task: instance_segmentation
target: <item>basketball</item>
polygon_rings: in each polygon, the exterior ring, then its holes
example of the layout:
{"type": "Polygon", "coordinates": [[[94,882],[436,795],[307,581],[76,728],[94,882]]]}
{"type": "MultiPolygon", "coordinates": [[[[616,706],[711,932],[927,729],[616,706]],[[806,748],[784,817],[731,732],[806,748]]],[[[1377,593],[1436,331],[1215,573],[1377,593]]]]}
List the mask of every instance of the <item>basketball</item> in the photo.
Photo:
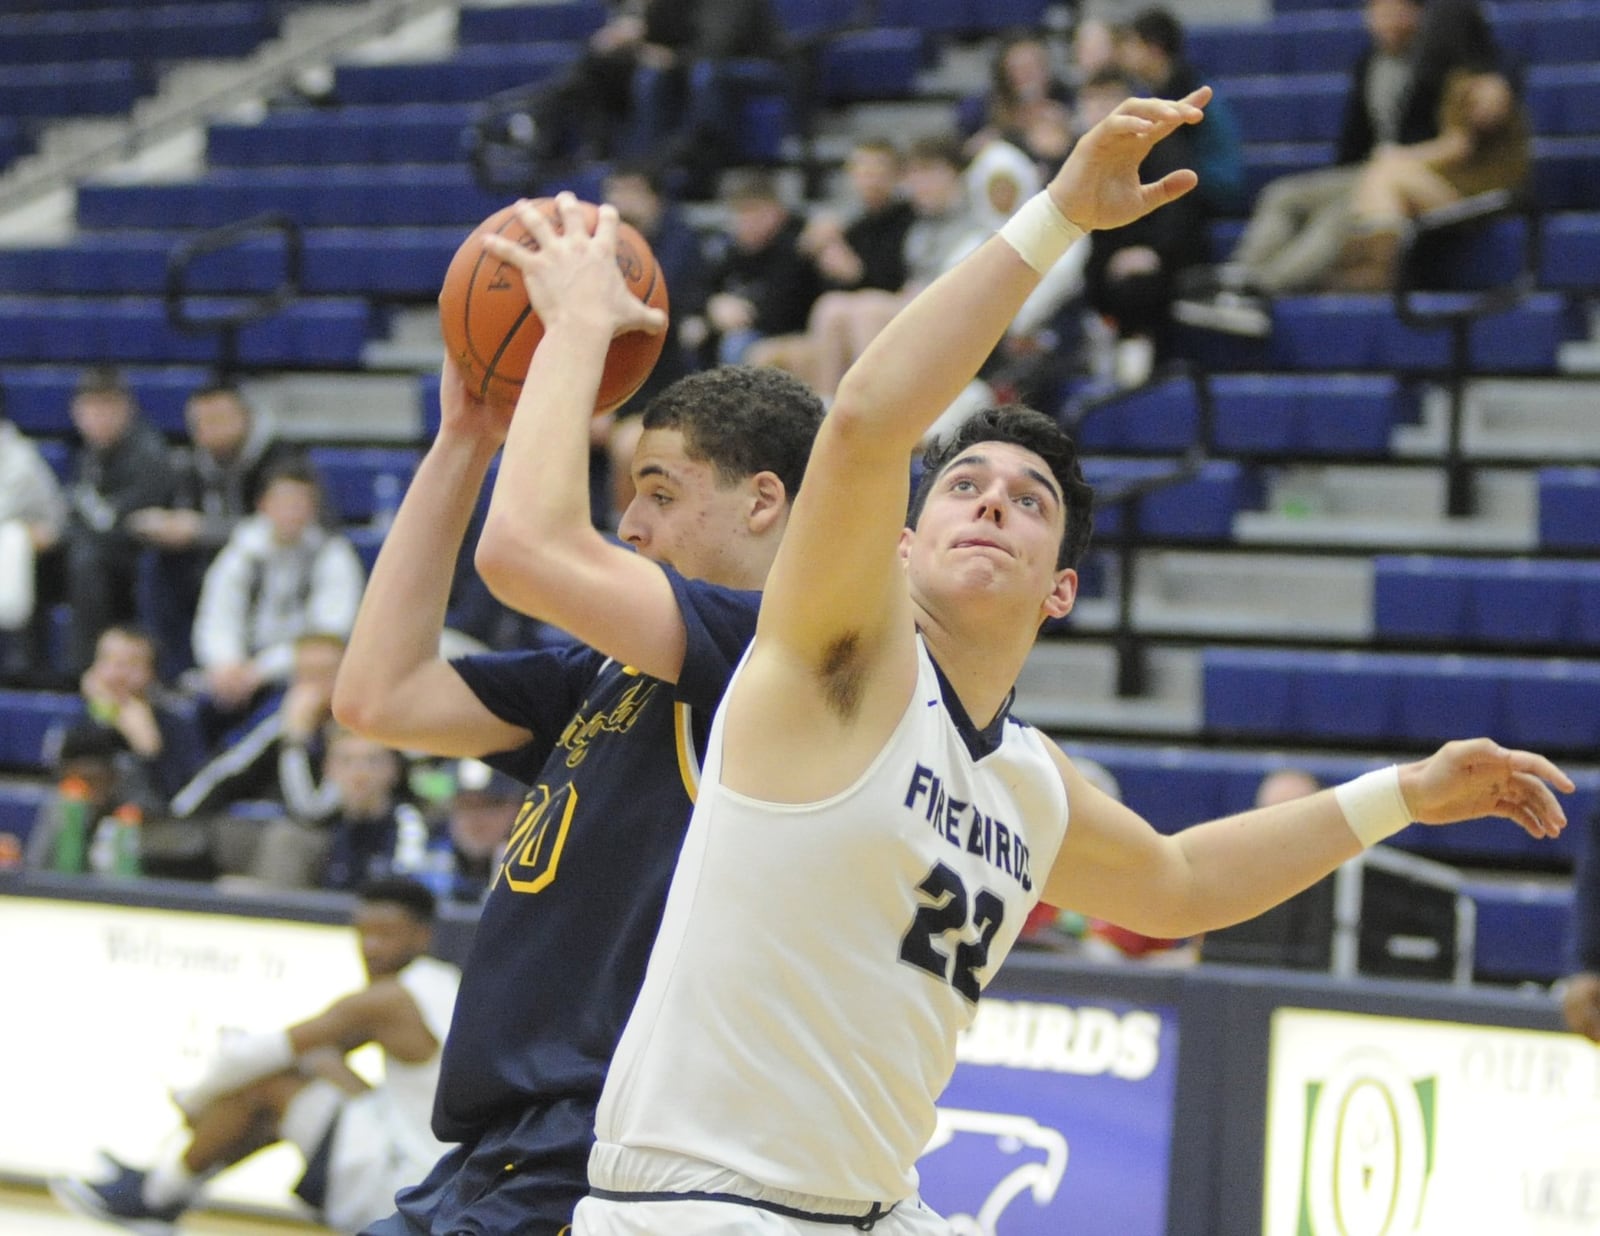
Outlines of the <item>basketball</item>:
{"type": "MultiPolygon", "coordinates": [[[[510,407],[517,401],[534,351],[543,335],[543,325],[530,306],[522,276],[515,267],[489,254],[481,242],[486,234],[497,233],[526,246],[535,243],[510,205],[481,222],[459,247],[449,264],[438,300],[444,345],[473,392],[490,403],[510,407]]],[[[596,416],[616,409],[639,389],[659,358],[667,336],[636,331],[617,336],[610,345],[597,397],[596,416]]],[[[669,305],[665,280],[650,246],[636,229],[623,221],[617,232],[617,263],[631,292],[648,305],[666,311],[669,305]]],[[[561,224],[552,198],[533,201],[560,231],[561,224]]],[[[599,212],[594,203],[579,202],[588,230],[593,233],[599,212]]]]}

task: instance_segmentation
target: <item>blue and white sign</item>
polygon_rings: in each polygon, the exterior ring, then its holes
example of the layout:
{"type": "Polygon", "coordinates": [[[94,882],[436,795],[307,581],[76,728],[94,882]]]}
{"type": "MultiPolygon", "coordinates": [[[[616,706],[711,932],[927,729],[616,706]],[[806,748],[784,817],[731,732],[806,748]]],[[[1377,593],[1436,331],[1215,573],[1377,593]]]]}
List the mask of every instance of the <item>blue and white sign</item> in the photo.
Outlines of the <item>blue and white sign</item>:
{"type": "Polygon", "coordinates": [[[984,997],[974,1024],[960,1041],[956,1073],[940,1101],[939,1127],[919,1165],[924,1200],[948,1218],[960,1236],[1067,1236],[1114,1231],[1119,1236],[1165,1236],[1178,1032],[1175,1009],[1108,1001],[1085,1005],[1009,994],[1007,998],[984,997]]]}

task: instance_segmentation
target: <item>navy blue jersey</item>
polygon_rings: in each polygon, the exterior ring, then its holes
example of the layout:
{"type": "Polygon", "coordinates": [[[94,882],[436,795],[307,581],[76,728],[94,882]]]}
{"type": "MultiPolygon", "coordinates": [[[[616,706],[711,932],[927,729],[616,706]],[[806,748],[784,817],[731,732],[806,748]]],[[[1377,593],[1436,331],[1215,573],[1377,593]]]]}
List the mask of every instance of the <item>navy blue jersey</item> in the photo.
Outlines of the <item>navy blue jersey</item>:
{"type": "Polygon", "coordinates": [[[566,1097],[597,1101],[609,1063],[639,990],[690,815],[702,750],[715,706],[754,632],[760,596],[684,579],[668,572],[689,636],[683,669],[676,686],[642,675],[582,646],[469,657],[452,663],[467,684],[497,717],[534,733],[531,743],[485,760],[533,787],[518,816],[504,860],[487,897],[464,970],[455,1019],[444,1048],[433,1126],[442,1141],[469,1141],[498,1120],[566,1097]]]}

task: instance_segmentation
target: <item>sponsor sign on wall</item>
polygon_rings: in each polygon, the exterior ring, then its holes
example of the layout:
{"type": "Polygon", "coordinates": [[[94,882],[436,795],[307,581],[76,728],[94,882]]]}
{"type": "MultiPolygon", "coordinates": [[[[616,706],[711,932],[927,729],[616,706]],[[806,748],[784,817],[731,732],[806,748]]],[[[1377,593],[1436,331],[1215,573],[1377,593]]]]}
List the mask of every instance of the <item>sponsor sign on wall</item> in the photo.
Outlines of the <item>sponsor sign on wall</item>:
{"type": "Polygon", "coordinates": [[[1286,1008],[1273,1013],[1270,1048],[1263,1236],[1460,1236],[1479,1233],[1561,1236],[1600,1232],[1600,1050],[1577,1036],[1497,1027],[1286,1008]]]}
{"type": "Polygon", "coordinates": [[[1164,1236],[1179,1025],[1173,1009],[1120,1003],[1068,1004],[1053,998],[984,997],[974,1024],[961,1040],[955,1077],[941,1099],[938,1130],[919,1165],[924,1200],[952,1221],[958,1236],[1064,1236],[1071,1233],[1115,1232],[1119,1236],[1164,1236]]]}

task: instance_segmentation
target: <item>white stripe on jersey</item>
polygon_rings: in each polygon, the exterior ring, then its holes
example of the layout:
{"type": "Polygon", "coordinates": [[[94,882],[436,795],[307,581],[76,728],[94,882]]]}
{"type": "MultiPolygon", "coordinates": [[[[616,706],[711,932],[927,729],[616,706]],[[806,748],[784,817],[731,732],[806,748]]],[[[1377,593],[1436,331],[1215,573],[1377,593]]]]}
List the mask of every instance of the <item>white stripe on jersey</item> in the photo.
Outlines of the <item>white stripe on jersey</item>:
{"type": "Polygon", "coordinates": [[[917,690],[887,743],[857,784],[825,801],[801,805],[759,803],[720,784],[723,710],[714,721],[701,789],[640,997],[622,1038],[601,1099],[591,1177],[604,1164],[626,1168],[629,1148],[669,1151],[725,1170],[707,1174],[726,1189],[726,1168],[761,1185],[825,1198],[894,1201],[916,1191],[915,1163],[935,1127],[935,1101],[954,1069],[956,1036],[974,1017],[978,991],[1010,950],[1052,864],[1068,823],[1065,790],[1044,738],[1030,727],[1007,721],[998,748],[974,760],[942,698],[937,673],[920,640],[917,690]]]}

